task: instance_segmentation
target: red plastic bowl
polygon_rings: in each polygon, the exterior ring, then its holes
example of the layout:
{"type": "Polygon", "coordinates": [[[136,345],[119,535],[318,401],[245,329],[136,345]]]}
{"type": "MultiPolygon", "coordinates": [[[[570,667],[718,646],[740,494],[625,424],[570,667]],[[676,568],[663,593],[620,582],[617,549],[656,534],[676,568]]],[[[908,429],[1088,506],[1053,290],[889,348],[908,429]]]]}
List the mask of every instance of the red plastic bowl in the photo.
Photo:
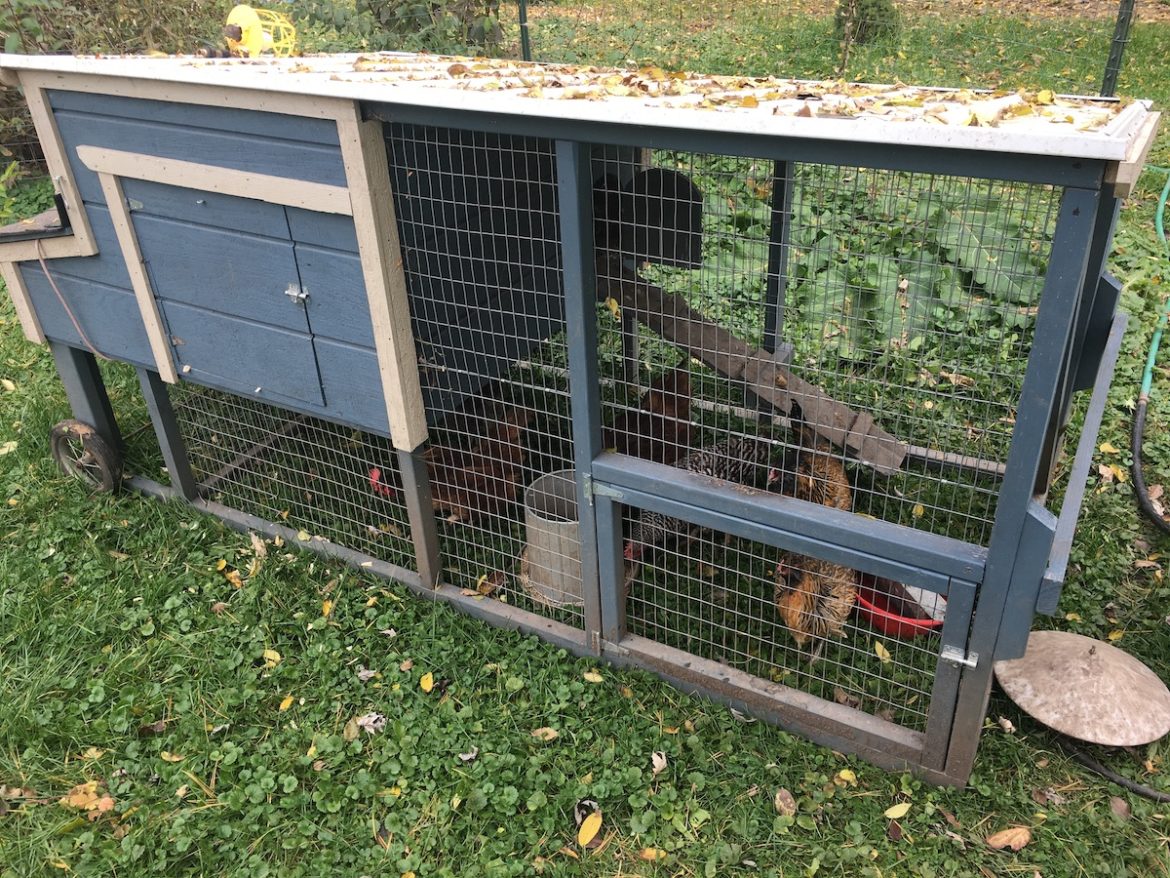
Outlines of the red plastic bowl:
{"type": "Polygon", "coordinates": [[[892,609],[891,595],[880,590],[881,581],[870,577],[865,577],[859,586],[857,600],[858,615],[883,634],[901,639],[912,639],[928,634],[941,628],[945,622],[940,620],[924,619],[900,615],[892,609]]]}

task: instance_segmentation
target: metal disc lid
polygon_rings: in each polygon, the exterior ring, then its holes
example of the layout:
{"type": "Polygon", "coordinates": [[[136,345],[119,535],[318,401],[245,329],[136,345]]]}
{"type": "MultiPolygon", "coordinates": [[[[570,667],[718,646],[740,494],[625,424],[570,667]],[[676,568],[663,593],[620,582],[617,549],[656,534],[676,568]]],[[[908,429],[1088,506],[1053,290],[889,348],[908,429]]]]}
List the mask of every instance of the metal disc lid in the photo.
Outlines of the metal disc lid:
{"type": "Polygon", "coordinates": [[[1011,699],[1030,716],[1069,737],[1107,746],[1135,746],[1152,742],[1170,732],[1170,690],[1148,667],[1127,653],[1107,643],[1078,634],[1055,631],[1033,631],[1023,658],[997,662],[993,668],[1000,684],[1011,699]]]}

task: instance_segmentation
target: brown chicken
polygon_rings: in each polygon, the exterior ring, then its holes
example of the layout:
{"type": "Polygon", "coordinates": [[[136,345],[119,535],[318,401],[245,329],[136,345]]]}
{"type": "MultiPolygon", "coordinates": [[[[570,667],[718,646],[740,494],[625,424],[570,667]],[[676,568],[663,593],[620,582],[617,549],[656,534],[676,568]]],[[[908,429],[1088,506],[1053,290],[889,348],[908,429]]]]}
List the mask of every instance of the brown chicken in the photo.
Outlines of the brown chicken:
{"type": "Polygon", "coordinates": [[[613,425],[604,431],[603,444],[605,448],[643,459],[665,464],[674,464],[677,459],[689,451],[691,422],[690,417],[691,396],[689,371],[685,361],[677,367],[657,377],[650,385],[641,400],[639,411],[624,412],[616,418],[613,425]]]}
{"type": "MultiPolygon", "coordinates": [[[[785,552],[776,567],[774,598],[781,618],[802,650],[811,640],[810,661],[816,661],[827,637],[840,638],[857,596],[856,572],[852,569],[832,562],[785,552]]],[[[847,511],[852,507],[852,493],[842,460],[824,450],[825,444],[804,431],[804,440],[814,449],[801,448],[792,479],[793,494],[799,499],[847,511]]]]}
{"type": "Polygon", "coordinates": [[[531,411],[525,408],[498,403],[488,409],[483,418],[483,434],[469,449],[433,444],[425,454],[431,485],[432,505],[435,512],[446,516],[446,521],[472,523],[484,515],[501,516],[514,504],[524,478],[525,449],[521,441],[523,432],[531,418],[531,411]]]}

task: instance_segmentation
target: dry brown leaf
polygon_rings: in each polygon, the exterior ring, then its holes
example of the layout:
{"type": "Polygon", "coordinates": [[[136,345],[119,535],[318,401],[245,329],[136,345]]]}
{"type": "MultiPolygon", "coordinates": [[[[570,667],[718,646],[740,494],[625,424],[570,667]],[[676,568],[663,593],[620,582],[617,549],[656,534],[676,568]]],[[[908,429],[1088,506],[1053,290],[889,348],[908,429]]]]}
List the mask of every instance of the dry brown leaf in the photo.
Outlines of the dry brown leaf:
{"type": "Polygon", "coordinates": [[[1115,796],[1110,798],[1110,809],[1113,814],[1123,820],[1128,820],[1133,815],[1129,804],[1125,799],[1115,796]]]}
{"type": "Polygon", "coordinates": [[[1019,851],[1033,839],[1029,827],[1015,826],[997,832],[987,838],[986,842],[989,847],[995,850],[1009,849],[1013,851],[1019,851]]]}
{"type": "Polygon", "coordinates": [[[413,667],[413,660],[407,659],[399,664],[399,670],[403,672],[409,672],[413,667]]]}
{"type": "Polygon", "coordinates": [[[890,820],[888,823],[886,833],[888,840],[895,842],[901,842],[903,835],[902,827],[897,820],[890,820]]]}
{"type": "Polygon", "coordinates": [[[549,727],[542,727],[532,731],[530,735],[543,741],[548,742],[553,740],[559,737],[559,733],[556,729],[549,727]]]}

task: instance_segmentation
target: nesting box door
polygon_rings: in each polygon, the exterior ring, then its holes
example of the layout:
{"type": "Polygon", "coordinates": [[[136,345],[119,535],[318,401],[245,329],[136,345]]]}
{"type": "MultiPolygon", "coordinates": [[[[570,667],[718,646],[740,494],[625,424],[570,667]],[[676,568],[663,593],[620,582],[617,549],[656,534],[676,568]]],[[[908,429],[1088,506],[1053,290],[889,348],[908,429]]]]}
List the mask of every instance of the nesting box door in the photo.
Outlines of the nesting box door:
{"type": "Polygon", "coordinates": [[[283,207],[262,202],[154,183],[128,180],[125,189],[142,257],[167,328],[177,370],[187,378],[252,393],[321,405],[324,401],[294,247],[283,207]]]}

